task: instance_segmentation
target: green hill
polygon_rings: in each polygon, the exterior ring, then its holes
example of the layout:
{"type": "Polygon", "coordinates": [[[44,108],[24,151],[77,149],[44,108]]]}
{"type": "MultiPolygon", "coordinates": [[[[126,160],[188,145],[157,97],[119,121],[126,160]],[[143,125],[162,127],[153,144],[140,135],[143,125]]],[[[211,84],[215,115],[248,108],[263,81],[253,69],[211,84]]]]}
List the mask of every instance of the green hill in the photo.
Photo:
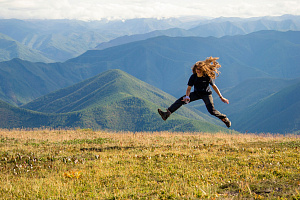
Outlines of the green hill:
{"type": "Polygon", "coordinates": [[[299,116],[300,110],[300,96],[299,92],[300,88],[300,81],[299,83],[287,87],[272,95],[271,95],[257,103],[232,116],[232,119],[236,122],[235,128],[240,131],[259,132],[284,133],[288,133],[299,132],[300,128],[300,120],[299,116]]]}
{"type": "Polygon", "coordinates": [[[198,120],[192,119],[176,114],[172,115],[166,122],[161,119],[157,112],[157,108],[158,106],[148,101],[135,97],[126,97],[121,100],[116,101],[107,105],[100,106],[85,110],[81,111],[83,123],[85,127],[92,128],[96,128],[113,130],[132,131],[160,131],[167,130],[171,131],[190,132],[217,132],[221,131],[228,132],[228,129],[223,128],[219,126],[211,124],[204,120],[198,120]]]}
{"type": "Polygon", "coordinates": [[[162,105],[166,106],[166,101],[172,101],[174,98],[160,90],[120,70],[109,70],[91,78],[66,88],[54,92],[39,98],[29,103],[22,106],[22,107],[40,112],[55,113],[71,112],[85,109],[109,102],[117,101],[126,97],[135,96],[155,103],[162,106],[162,105]]]}
{"type": "Polygon", "coordinates": [[[152,86],[135,78],[132,76],[120,70],[110,70],[84,81],[69,87],[57,91],[39,98],[23,106],[24,108],[46,113],[79,113],[81,126],[91,128],[97,128],[115,130],[145,131],[164,130],[189,131],[211,131],[215,132],[219,130],[227,130],[217,125],[223,125],[221,122],[196,110],[186,107],[184,107],[170,117],[170,121],[164,122],[157,113],[157,108],[167,107],[174,102],[175,98],[152,86]],[[210,124],[215,123],[216,125],[210,124]]]}

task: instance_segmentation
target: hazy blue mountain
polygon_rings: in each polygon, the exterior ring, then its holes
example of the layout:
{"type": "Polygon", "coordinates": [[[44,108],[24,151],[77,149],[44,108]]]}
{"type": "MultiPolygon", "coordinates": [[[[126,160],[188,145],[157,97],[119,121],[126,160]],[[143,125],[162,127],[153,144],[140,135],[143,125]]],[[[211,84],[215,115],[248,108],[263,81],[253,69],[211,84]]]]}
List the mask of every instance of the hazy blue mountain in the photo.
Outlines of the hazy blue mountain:
{"type": "Polygon", "coordinates": [[[42,63],[35,63],[18,59],[14,59],[10,61],[0,62],[0,99],[14,105],[20,105],[24,103],[51,92],[73,84],[82,80],[79,74],[75,74],[66,67],[65,67],[59,63],[50,64],[42,63]]]}
{"type": "Polygon", "coordinates": [[[38,51],[30,48],[12,39],[7,36],[0,33],[0,62],[3,61],[10,60],[14,58],[19,58],[25,60],[29,60],[33,62],[54,62],[44,56],[38,51]]]}
{"type": "Polygon", "coordinates": [[[299,83],[287,87],[274,94],[269,96],[253,105],[250,106],[244,110],[232,116],[232,118],[236,124],[235,126],[237,130],[241,131],[273,133],[292,133],[294,132],[299,133],[300,127],[299,119],[300,117],[299,113],[300,111],[300,96],[299,92],[300,86],[300,81],[299,83]]]}
{"type": "Polygon", "coordinates": [[[156,19],[134,19],[122,21],[121,20],[113,21],[104,20],[96,21],[89,21],[89,22],[74,20],[28,20],[6,19],[0,19],[0,33],[1,33],[26,46],[31,49],[37,50],[42,54],[46,56],[49,60],[62,61],[75,57],[94,47],[101,42],[105,42],[120,36],[145,33],[155,30],[161,30],[179,26],[183,23],[177,19],[171,18],[173,19],[164,19],[160,20],[156,19]]]}
{"type": "Polygon", "coordinates": [[[90,29],[86,23],[84,22],[73,20],[22,20],[8,19],[6,20],[0,20],[1,33],[2,33],[27,46],[32,49],[37,50],[41,52],[50,59],[57,61],[64,61],[68,59],[79,55],[89,49],[93,48],[95,43],[100,42],[106,41],[108,39],[105,34],[98,33],[96,30],[90,29]]]}
{"type": "MultiPolygon", "coordinates": [[[[285,31],[290,30],[299,31],[300,23],[300,16],[284,15],[286,16],[274,17],[246,18],[219,18],[211,19],[195,17],[155,19],[147,18],[141,19],[119,20],[112,21],[108,20],[92,21],[64,20],[28,20],[6,19],[0,19],[0,33],[5,35],[22,44],[30,49],[38,51],[42,55],[48,58],[50,63],[52,60],[62,62],[68,59],[78,56],[88,50],[93,49],[97,46],[101,49],[126,43],[162,35],[175,37],[182,36],[198,36],[205,37],[209,36],[220,37],[227,35],[247,34],[261,30],[272,30],[285,31]],[[136,35],[138,34],[146,34],[144,35],[136,35]]],[[[28,61],[36,61],[29,58],[28,56],[28,61]]],[[[18,58],[22,58],[14,54],[18,58]]]]}
{"type": "Polygon", "coordinates": [[[221,37],[225,36],[242,35],[248,34],[254,32],[265,30],[288,31],[292,30],[293,31],[300,31],[300,16],[290,16],[290,18],[282,18],[281,20],[274,18],[256,18],[245,20],[238,19],[234,20],[224,18],[223,20],[215,20],[211,22],[206,24],[202,24],[196,27],[189,29],[190,32],[196,36],[206,37],[210,36],[221,37]]]}
{"type": "Polygon", "coordinates": [[[285,15],[280,17],[265,17],[244,19],[240,18],[222,18],[224,17],[203,21],[199,22],[199,24],[189,29],[175,28],[164,30],[158,30],[143,34],[131,35],[122,36],[100,44],[95,48],[99,50],[103,49],[124,44],[131,42],[143,40],[153,37],[161,36],[180,37],[198,36],[199,37],[207,37],[211,36],[218,37],[249,34],[250,33],[265,30],[288,31],[290,30],[295,31],[300,31],[300,16],[285,15]]]}
{"type": "Polygon", "coordinates": [[[113,39],[107,42],[104,42],[96,46],[95,49],[100,50],[106,49],[107,48],[121,45],[133,42],[144,40],[151,38],[160,36],[179,37],[183,37],[194,36],[194,34],[192,34],[187,30],[179,28],[170,28],[172,29],[162,30],[158,30],[143,34],[127,35],[119,37],[115,39],[113,39]]]}
{"type": "Polygon", "coordinates": [[[300,78],[294,79],[288,79],[266,78],[257,78],[251,79],[245,81],[234,87],[229,89],[228,91],[224,90],[224,96],[230,98],[230,106],[225,105],[220,102],[216,102],[216,106],[221,107],[219,108],[230,115],[242,112],[246,108],[248,108],[253,105],[273,95],[283,89],[299,82],[300,78]],[[241,99],[241,93],[244,96],[241,99]]]}

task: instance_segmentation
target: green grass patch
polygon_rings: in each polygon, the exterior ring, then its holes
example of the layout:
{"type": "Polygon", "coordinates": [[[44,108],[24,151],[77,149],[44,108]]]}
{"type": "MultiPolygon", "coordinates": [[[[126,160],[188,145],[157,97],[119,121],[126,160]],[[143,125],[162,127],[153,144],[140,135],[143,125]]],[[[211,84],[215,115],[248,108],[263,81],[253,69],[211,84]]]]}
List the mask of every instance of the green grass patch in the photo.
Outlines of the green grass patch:
{"type": "Polygon", "coordinates": [[[113,142],[109,139],[105,138],[97,138],[95,139],[77,139],[64,141],[63,144],[101,144],[113,142]]]}
{"type": "Polygon", "coordinates": [[[219,133],[215,134],[177,133],[166,132],[152,133],[114,133],[78,130],[57,130],[13,131],[2,130],[0,141],[0,196],[4,199],[159,199],[299,199],[300,183],[300,156],[298,147],[300,139],[296,136],[286,136],[227,134],[219,133]]]}

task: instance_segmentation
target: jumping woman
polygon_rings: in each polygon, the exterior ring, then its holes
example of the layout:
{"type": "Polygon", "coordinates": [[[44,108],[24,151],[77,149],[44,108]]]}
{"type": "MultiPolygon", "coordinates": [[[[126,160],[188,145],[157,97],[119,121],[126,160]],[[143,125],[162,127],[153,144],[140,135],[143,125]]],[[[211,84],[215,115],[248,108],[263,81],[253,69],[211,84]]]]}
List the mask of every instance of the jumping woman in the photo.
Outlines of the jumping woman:
{"type": "Polygon", "coordinates": [[[224,122],[228,128],[231,126],[230,120],[223,114],[214,108],[212,93],[211,89],[209,85],[211,85],[214,90],[220,98],[222,102],[229,104],[229,100],[223,97],[220,92],[214,81],[216,78],[216,74],[219,75],[218,69],[222,66],[216,61],[220,58],[214,57],[216,58],[210,57],[204,61],[200,61],[196,62],[192,68],[193,73],[190,77],[188,82],[188,86],[185,95],[181,97],[177,100],[168,108],[166,113],[160,110],[162,109],[158,109],[158,111],[163,120],[166,120],[169,116],[183,105],[188,103],[194,101],[201,99],[203,100],[209,113],[215,116],[224,122]],[[190,92],[192,87],[194,87],[194,92],[190,92]]]}

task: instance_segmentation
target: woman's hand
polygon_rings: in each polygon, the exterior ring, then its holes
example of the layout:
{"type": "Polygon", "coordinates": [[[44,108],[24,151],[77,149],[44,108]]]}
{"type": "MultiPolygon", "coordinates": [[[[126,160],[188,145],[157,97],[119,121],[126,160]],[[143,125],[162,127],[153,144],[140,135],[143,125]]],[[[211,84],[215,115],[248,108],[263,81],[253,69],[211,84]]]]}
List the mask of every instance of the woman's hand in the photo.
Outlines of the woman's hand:
{"type": "Polygon", "coordinates": [[[222,102],[229,104],[229,100],[223,97],[220,97],[222,102]]]}
{"type": "Polygon", "coordinates": [[[190,97],[189,96],[185,96],[185,98],[184,96],[182,102],[183,100],[186,104],[190,102],[190,97]]]}

